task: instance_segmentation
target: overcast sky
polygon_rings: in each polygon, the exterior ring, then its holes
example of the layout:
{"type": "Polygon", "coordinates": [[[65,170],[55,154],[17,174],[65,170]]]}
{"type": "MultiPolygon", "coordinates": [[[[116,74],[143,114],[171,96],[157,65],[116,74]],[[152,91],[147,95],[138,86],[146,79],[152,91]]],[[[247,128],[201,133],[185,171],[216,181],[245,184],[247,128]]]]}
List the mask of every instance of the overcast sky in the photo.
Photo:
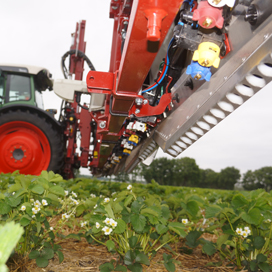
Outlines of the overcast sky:
{"type": "MultiPolygon", "coordinates": [[[[45,67],[53,74],[53,78],[63,78],[60,66],[60,61],[63,54],[70,49],[71,41],[71,33],[75,31],[76,21],[86,20],[85,40],[87,41],[86,54],[95,66],[96,70],[103,71],[108,71],[112,36],[113,20],[109,18],[109,10],[110,0],[79,0],[75,1],[51,0],[44,1],[30,0],[11,0],[2,1],[0,15],[1,39],[0,63],[27,64],[45,67]]],[[[205,169],[210,168],[217,171],[230,166],[236,167],[243,173],[249,170],[255,170],[265,166],[272,166],[272,85],[270,84],[249,100],[180,155],[179,157],[190,157],[195,159],[200,168],[205,169]]],[[[45,92],[44,99],[46,108],[59,108],[60,100],[51,92],[45,92]]],[[[159,152],[159,156],[165,156],[163,152],[159,152]]]]}

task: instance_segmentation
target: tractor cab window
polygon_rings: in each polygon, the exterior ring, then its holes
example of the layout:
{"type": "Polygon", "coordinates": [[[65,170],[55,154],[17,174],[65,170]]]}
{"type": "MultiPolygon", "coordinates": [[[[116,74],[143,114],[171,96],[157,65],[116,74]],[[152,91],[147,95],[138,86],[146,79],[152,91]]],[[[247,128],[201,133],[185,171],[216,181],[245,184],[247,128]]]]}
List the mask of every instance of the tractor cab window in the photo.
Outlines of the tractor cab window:
{"type": "Polygon", "coordinates": [[[0,104],[2,104],[4,99],[4,95],[3,97],[4,91],[4,77],[2,76],[0,76],[0,104]]]}
{"type": "Polygon", "coordinates": [[[31,88],[30,77],[26,76],[18,75],[14,74],[10,74],[8,75],[7,84],[7,92],[6,96],[8,101],[6,102],[19,101],[26,101],[31,99],[31,88]]]}
{"type": "Polygon", "coordinates": [[[37,90],[35,90],[35,96],[36,106],[41,109],[44,109],[43,97],[41,92],[37,90]]]}

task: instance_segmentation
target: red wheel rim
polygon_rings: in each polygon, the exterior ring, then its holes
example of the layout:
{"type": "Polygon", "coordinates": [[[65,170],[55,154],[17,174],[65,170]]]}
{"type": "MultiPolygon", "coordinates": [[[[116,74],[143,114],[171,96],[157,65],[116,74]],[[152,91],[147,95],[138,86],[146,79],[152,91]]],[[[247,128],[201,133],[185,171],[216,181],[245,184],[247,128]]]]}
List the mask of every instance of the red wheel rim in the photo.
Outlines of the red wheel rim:
{"type": "Polygon", "coordinates": [[[26,174],[39,175],[42,170],[47,170],[51,159],[51,148],[48,140],[44,133],[40,129],[33,125],[29,123],[21,121],[12,121],[4,124],[0,126],[0,173],[9,173],[14,171],[19,170],[21,174],[26,174]]]}

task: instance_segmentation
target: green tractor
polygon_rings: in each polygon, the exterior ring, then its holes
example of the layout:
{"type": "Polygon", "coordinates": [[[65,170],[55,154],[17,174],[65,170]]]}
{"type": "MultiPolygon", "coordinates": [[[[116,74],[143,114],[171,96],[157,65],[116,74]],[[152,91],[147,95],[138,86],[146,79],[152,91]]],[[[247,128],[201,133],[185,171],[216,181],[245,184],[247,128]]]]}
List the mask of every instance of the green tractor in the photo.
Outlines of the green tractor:
{"type": "Polygon", "coordinates": [[[62,167],[64,159],[64,147],[63,130],[60,123],[55,119],[52,110],[46,111],[43,108],[42,92],[47,89],[52,90],[53,83],[49,71],[41,67],[29,66],[20,66],[0,64],[0,162],[0,172],[7,173],[19,170],[21,174],[29,174],[38,175],[45,169],[59,172],[62,167]]]}

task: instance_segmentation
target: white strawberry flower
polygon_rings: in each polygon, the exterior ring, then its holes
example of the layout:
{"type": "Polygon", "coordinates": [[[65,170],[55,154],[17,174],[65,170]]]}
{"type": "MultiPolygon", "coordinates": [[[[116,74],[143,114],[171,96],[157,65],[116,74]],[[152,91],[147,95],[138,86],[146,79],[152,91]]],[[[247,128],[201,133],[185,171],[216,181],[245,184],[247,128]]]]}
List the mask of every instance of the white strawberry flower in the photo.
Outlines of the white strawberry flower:
{"type": "Polygon", "coordinates": [[[132,188],[132,185],[128,185],[127,188],[129,190],[133,189],[132,188]]]}
{"type": "Polygon", "coordinates": [[[106,203],[110,202],[110,198],[105,198],[104,201],[106,203]]]}
{"type": "Polygon", "coordinates": [[[105,235],[109,235],[112,231],[112,228],[110,228],[106,226],[101,230],[103,230],[105,235]]]}
{"type": "Polygon", "coordinates": [[[87,225],[87,221],[83,222],[81,222],[81,227],[83,227],[87,225]]]}
{"type": "Polygon", "coordinates": [[[43,206],[47,206],[48,204],[47,200],[43,199],[42,200],[42,204],[43,206]]]}
{"type": "Polygon", "coordinates": [[[34,202],[34,206],[40,207],[41,205],[40,201],[38,200],[37,200],[34,202]]]}
{"type": "Polygon", "coordinates": [[[189,223],[188,222],[188,219],[182,219],[182,223],[185,224],[189,223]]]}
{"type": "Polygon", "coordinates": [[[245,239],[248,235],[246,231],[242,231],[241,235],[242,235],[245,239]]]}
{"type": "Polygon", "coordinates": [[[94,198],[97,196],[94,194],[90,194],[91,197],[94,198]]]}
{"type": "Polygon", "coordinates": [[[67,190],[63,191],[65,192],[65,196],[67,196],[69,192],[67,190]]]}
{"type": "Polygon", "coordinates": [[[249,228],[250,227],[244,227],[244,231],[248,234],[246,235],[250,235],[251,231],[249,228]]]}
{"type": "Polygon", "coordinates": [[[73,199],[73,203],[76,205],[80,204],[79,203],[77,200],[73,199]]]}
{"type": "Polygon", "coordinates": [[[113,219],[108,218],[107,217],[104,221],[105,224],[110,225],[111,224],[111,220],[113,219]]]}
{"type": "Polygon", "coordinates": [[[110,219],[110,223],[111,227],[115,228],[117,226],[117,222],[112,219],[110,219]]]}
{"type": "Polygon", "coordinates": [[[96,228],[99,229],[100,227],[100,225],[97,221],[96,223],[96,228]]]}
{"type": "Polygon", "coordinates": [[[242,231],[243,232],[242,228],[238,228],[237,227],[236,232],[238,235],[242,235],[242,231]]]}
{"type": "Polygon", "coordinates": [[[75,197],[77,197],[77,194],[72,191],[72,195],[75,197]]]}
{"type": "Polygon", "coordinates": [[[32,209],[32,213],[35,214],[37,214],[40,210],[41,209],[37,206],[34,206],[32,209]]]}
{"type": "Polygon", "coordinates": [[[97,207],[97,203],[94,207],[95,210],[97,207]]]}
{"type": "Polygon", "coordinates": [[[24,206],[21,206],[21,211],[25,211],[26,210],[26,206],[22,205],[24,206]]]}
{"type": "Polygon", "coordinates": [[[50,227],[50,230],[53,231],[53,227],[50,227]]]}
{"type": "Polygon", "coordinates": [[[63,219],[67,219],[71,216],[67,215],[67,213],[63,213],[65,214],[62,214],[62,219],[65,220],[63,219]]]}

